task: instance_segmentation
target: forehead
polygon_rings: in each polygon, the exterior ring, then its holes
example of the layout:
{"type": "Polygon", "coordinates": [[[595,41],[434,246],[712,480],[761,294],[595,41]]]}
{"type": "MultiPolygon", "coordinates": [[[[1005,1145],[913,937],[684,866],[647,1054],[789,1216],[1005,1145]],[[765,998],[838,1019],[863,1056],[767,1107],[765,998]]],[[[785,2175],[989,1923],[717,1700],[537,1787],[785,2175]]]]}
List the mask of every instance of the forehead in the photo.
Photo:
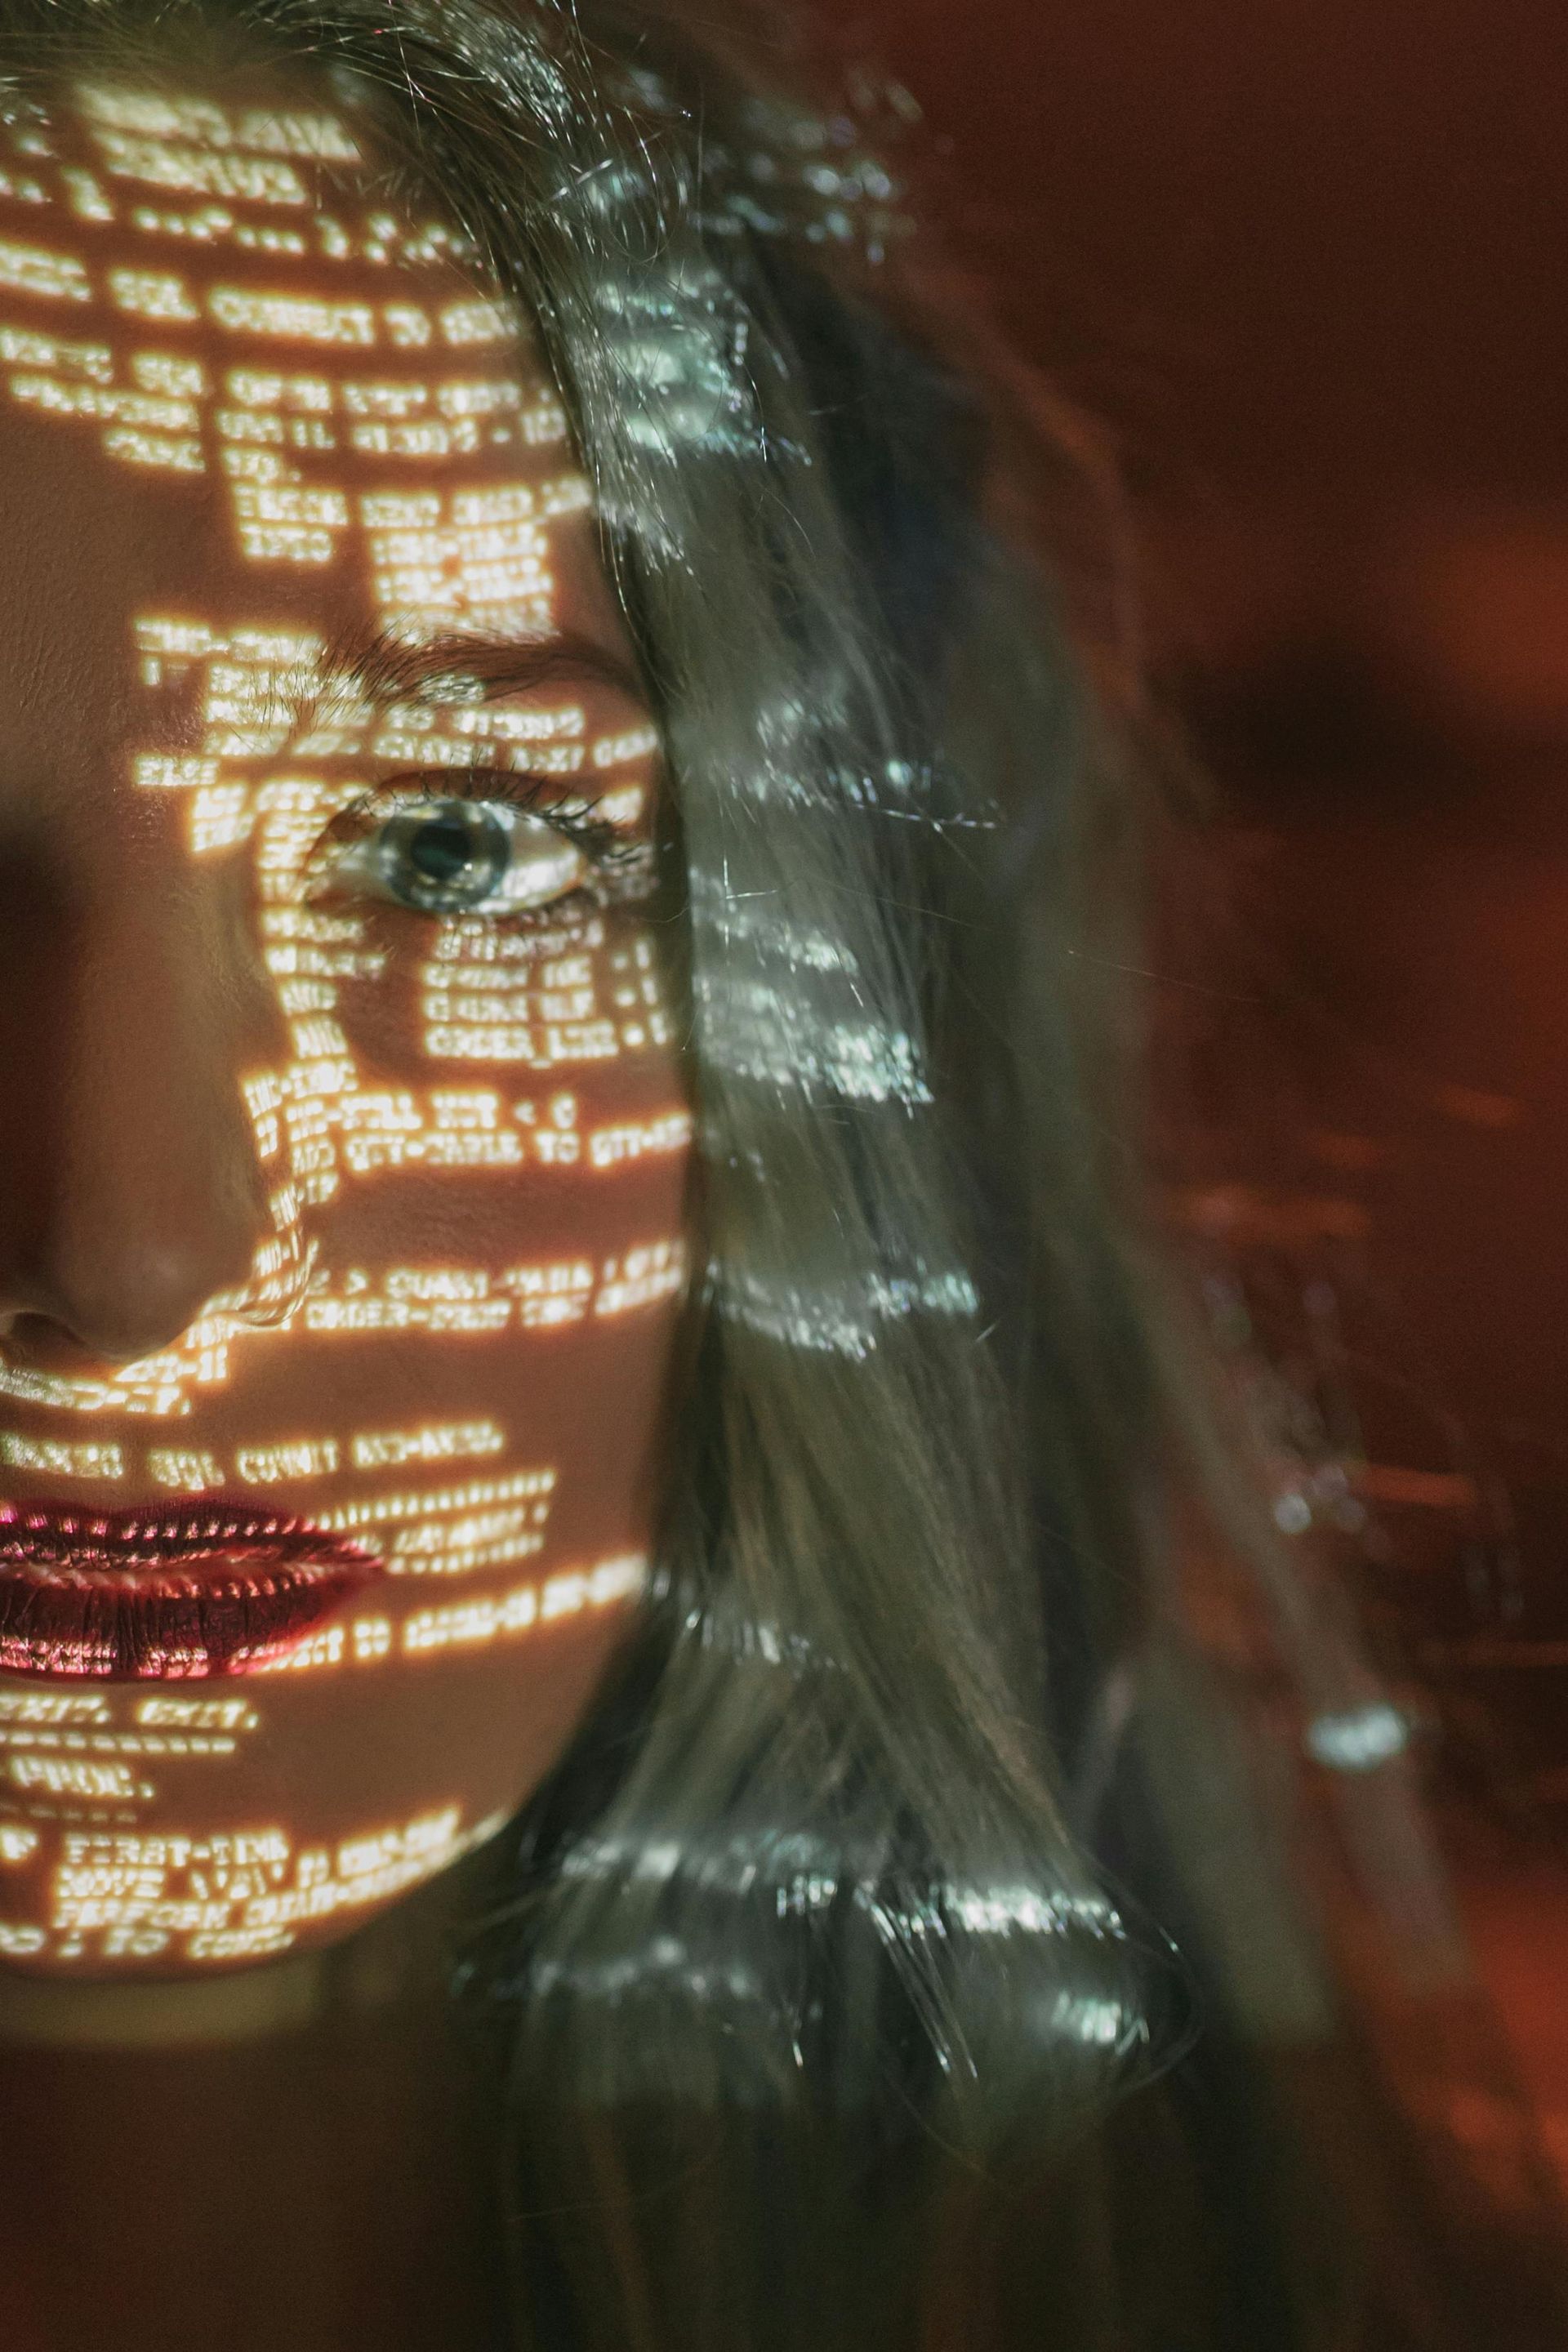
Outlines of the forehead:
{"type": "Polygon", "coordinates": [[[317,93],[180,92],[86,80],[63,92],[47,113],[20,114],[0,131],[0,460],[13,526],[59,569],[61,539],[99,551],[90,610],[111,578],[123,598],[178,621],[182,595],[194,630],[285,620],[324,641],[361,625],[413,639],[458,632],[526,638],[604,626],[609,610],[562,404],[523,312],[486,281],[459,231],[421,198],[394,192],[394,176],[357,121],[317,93]]]}

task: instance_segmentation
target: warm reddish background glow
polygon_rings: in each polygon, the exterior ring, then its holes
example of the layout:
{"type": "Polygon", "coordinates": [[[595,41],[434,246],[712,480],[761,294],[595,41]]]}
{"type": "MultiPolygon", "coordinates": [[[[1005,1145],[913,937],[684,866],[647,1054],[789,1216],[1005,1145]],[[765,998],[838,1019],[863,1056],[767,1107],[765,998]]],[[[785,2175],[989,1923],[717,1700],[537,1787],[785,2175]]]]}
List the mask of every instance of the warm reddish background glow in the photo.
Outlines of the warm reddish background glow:
{"type": "Polygon", "coordinates": [[[1368,1452],[1381,1460],[1381,1513],[1387,1556],[1362,1570],[1433,1683],[1445,1727],[1439,1785],[1476,1943],[1561,2167],[1568,2167],[1568,2063],[1560,1990],[1568,1925],[1561,1864],[1568,1798],[1568,1260],[1561,1210],[1568,1153],[1568,19],[1547,1],[1319,0],[1281,12],[1228,0],[1102,0],[1095,7],[901,0],[878,12],[884,51],[946,140],[950,205],[1016,340],[1113,430],[1142,507],[1158,663],[1229,797],[1226,943],[1184,950],[1186,978],[1220,968],[1244,1001],[1205,1015],[1195,1162],[1279,1239],[1267,1255],[1278,1312],[1291,1324],[1311,1283],[1328,1283],[1344,1328],[1368,1452]]]}
{"type": "Polygon", "coordinates": [[[1100,384],[1102,408],[1152,437],[1162,460],[1319,487],[1325,466],[1389,488],[1398,480],[1538,491],[1568,477],[1558,412],[1568,357],[1561,290],[1568,243],[1561,98],[1568,80],[1568,21],[1545,0],[1515,0],[1500,16],[1473,0],[1386,0],[1373,10],[1342,0],[1267,12],[1234,0],[1104,0],[1097,7],[1039,8],[1029,0],[989,0],[958,10],[946,0],[900,0],[874,13],[884,50],[947,135],[985,257],[1005,262],[1009,315],[1035,356],[1100,384]]]}

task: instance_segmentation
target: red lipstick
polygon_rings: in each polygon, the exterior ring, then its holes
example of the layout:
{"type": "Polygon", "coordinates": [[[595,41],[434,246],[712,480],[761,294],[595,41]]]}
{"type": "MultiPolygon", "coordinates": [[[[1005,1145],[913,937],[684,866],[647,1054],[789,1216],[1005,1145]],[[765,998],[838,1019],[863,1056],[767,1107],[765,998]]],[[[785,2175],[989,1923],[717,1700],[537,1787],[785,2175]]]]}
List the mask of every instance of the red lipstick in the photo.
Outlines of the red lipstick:
{"type": "Polygon", "coordinates": [[[282,1654],[366,1582],[384,1573],[381,1562],[360,1547],[299,1519],[225,1506],[185,1506],[96,1516],[77,1508],[0,1503],[0,1673],[111,1680],[187,1679],[240,1675],[282,1654]]]}

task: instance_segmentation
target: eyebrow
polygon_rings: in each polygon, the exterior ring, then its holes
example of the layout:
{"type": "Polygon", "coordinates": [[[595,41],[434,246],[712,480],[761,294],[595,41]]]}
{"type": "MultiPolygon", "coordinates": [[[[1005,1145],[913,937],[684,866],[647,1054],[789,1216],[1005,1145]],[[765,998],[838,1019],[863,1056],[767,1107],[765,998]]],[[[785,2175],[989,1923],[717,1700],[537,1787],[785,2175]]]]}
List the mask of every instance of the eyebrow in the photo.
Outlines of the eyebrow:
{"type": "Polygon", "coordinates": [[[411,643],[384,629],[366,634],[344,634],[329,644],[319,672],[323,699],[334,686],[349,686],[374,708],[406,700],[442,705],[439,687],[461,680],[467,692],[450,698],[454,706],[475,699],[486,703],[513,693],[584,684],[605,685],[637,703],[646,702],[646,691],[632,667],[596,641],[574,632],[534,641],[458,632],[411,643]]]}

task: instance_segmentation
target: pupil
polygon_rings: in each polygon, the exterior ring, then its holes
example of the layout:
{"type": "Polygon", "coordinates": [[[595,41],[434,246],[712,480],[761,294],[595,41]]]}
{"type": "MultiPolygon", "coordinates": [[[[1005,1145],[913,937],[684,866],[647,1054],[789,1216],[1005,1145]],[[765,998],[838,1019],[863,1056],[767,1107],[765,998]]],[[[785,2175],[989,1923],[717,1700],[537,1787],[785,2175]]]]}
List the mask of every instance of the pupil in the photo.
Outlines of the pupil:
{"type": "Polygon", "coordinates": [[[392,843],[393,866],[389,878],[397,896],[425,911],[453,911],[481,905],[505,876],[510,860],[509,834],[491,812],[449,803],[406,816],[397,826],[392,843]]]}
{"type": "Polygon", "coordinates": [[[409,847],[410,857],[423,877],[437,884],[448,884],[463,873],[471,862],[471,847],[466,829],[456,820],[445,817],[427,821],[416,835],[409,847]]]}

